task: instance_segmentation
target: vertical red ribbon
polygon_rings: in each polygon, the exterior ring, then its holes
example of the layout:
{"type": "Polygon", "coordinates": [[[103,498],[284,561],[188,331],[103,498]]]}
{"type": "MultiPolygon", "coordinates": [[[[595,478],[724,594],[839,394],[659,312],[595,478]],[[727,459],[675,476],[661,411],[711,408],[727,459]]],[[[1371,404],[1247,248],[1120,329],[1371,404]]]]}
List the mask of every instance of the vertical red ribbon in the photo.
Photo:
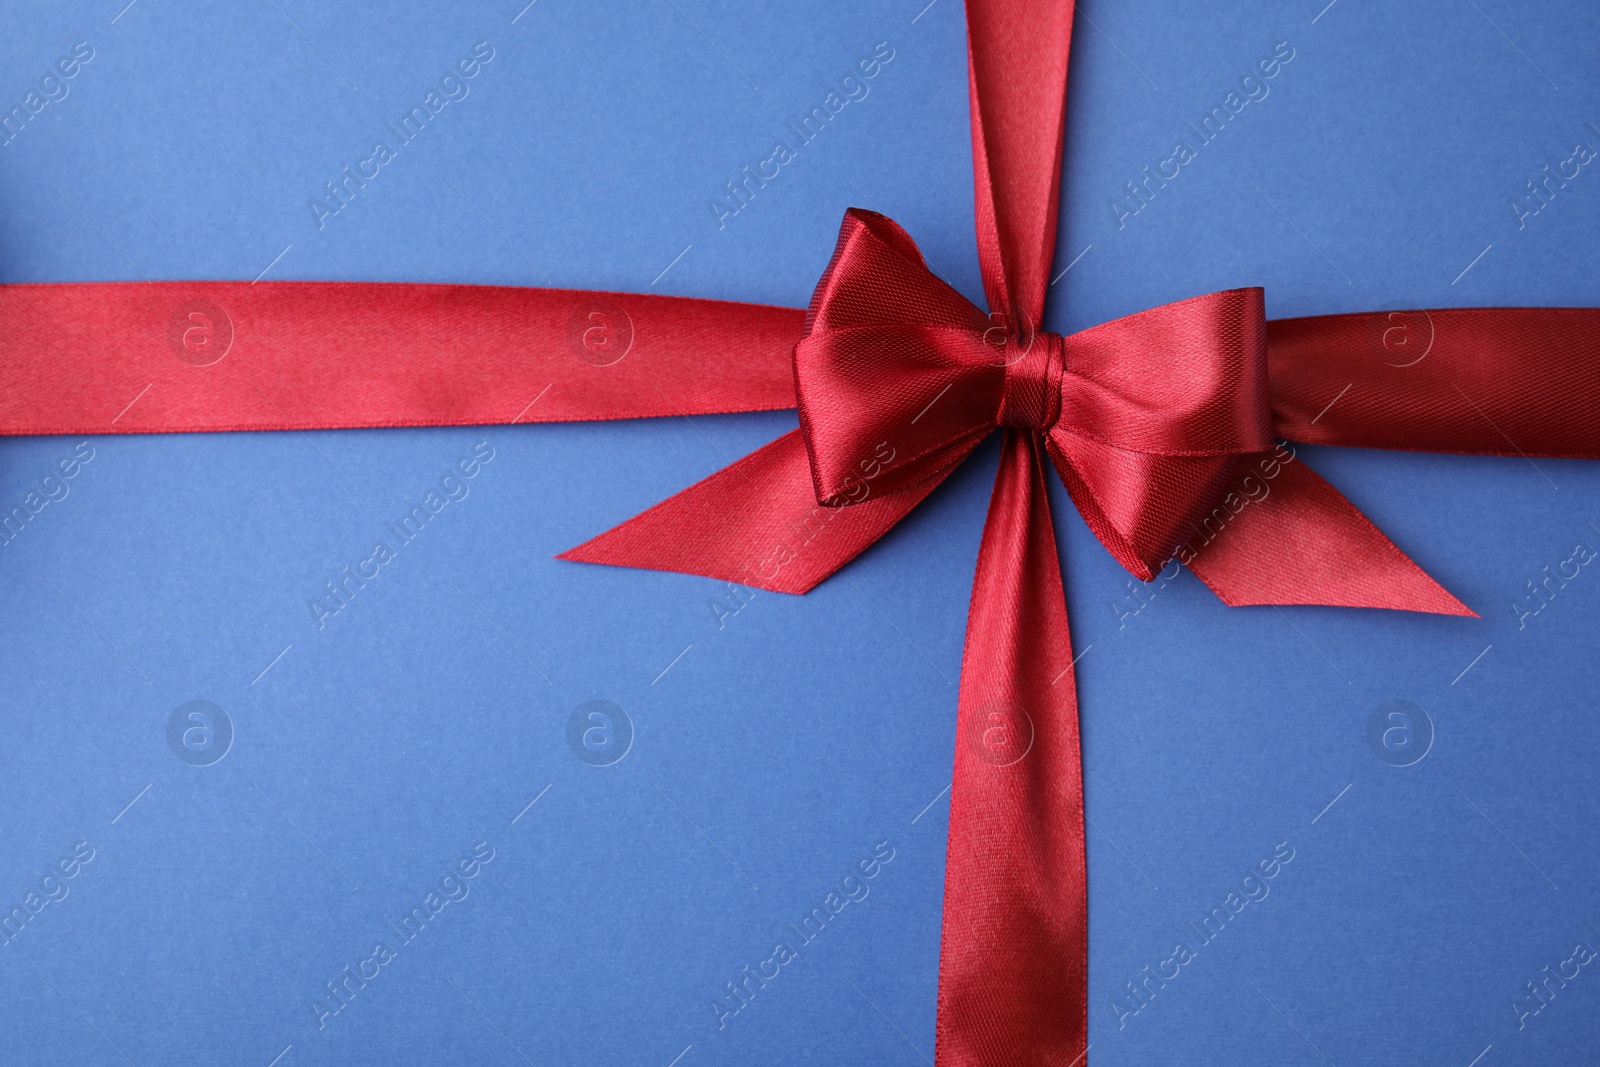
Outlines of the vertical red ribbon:
{"type": "Polygon", "coordinates": [[[962,664],[942,931],[936,1057],[940,1066],[1071,1064],[1086,1050],[1087,890],[1078,717],[1068,620],[1038,436],[1029,431],[1008,430],[979,553],[962,664]]]}
{"type": "MultiPolygon", "coordinates": [[[[1079,1061],[1086,1049],[1087,897],[1078,719],[1065,598],[1044,480],[1045,456],[1036,433],[1008,429],[977,563],[963,658],[942,929],[936,1057],[940,1067],[1064,1065],[1079,1061]]],[[[1054,247],[1073,3],[1031,0],[967,4],[970,94],[980,262],[989,305],[1013,334],[1030,338],[1041,322],[1054,247]]]]}

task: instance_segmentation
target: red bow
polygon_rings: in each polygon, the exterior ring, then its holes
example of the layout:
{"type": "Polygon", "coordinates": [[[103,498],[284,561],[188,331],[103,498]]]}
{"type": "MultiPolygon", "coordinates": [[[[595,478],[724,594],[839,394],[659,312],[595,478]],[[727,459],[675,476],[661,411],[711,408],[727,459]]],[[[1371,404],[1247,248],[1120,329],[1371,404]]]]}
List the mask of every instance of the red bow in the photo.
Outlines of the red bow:
{"type": "Polygon", "coordinates": [[[832,260],[817,286],[794,359],[800,422],[819,502],[848,505],[943,477],[995,428],[1006,427],[1035,432],[1097,535],[1126,568],[1148,578],[1191,533],[1199,516],[1212,507],[1239,455],[1260,452],[1272,446],[1262,293],[1258,287],[1211,294],[1139,313],[1068,337],[1042,332],[1020,334],[998,324],[930,272],[911,238],[890,219],[853,208],[846,215],[832,260]]]}
{"type": "Polygon", "coordinates": [[[791,310],[684,298],[463,286],[218,282],[0,287],[1,434],[144,432],[506,423],[770,410],[799,401],[802,427],[575,550],[565,558],[691,572],[793,593],[809,589],[889,530],[997,426],[1007,432],[977,564],[960,685],[939,993],[938,1060],[943,1066],[1083,1064],[1086,1047],[1086,906],[1082,797],[1072,651],[1044,475],[1047,455],[1094,533],[1129,571],[1147,579],[1173,552],[1229,604],[1329,604],[1471,614],[1290,451],[1267,451],[1274,437],[1325,444],[1530,456],[1600,456],[1600,313],[1586,309],[1488,309],[1330,316],[1263,323],[1261,290],[1239,289],[1167,305],[1063,338],[1039,331],[1053,250],[1072,4],[1035,0],[967,0],[978,246],[990,316],[930,276],[910,238],[887,218],[852,210],[804,322],[791,310]],[[1396,332],[1428,357],[1390,360],[1396,332]]]}
{"type": "Polygon", "coordinates": [[[1081,770],[1072,651],[1053,525],[1043,482],[1046,453],[1093,531],[1127,569],[1148,580],[1175,552],[1230,602],[1334,603],[1472,615],[1292,453],[1273,455],[1269,345],[1261,289],[1237,289],[1165,305],[1065,337],[996,322],[931,273],[909,235],[882,215],[851,208],[811,303],[793,360],[800,429],[563,556],[568,560],[685,570],[788,592],[804,592],[875,540],[938,485],[992,430],[1007,432],[977,565],[961,673],[944,908],[937,1038],[941,1065],[1072,1063],[1086,1048],[1087,923],[1081,770]],[[1233,509],[1231,483],[1272,482],[1274,506],[1233,509]],[[819,538],[796,548],[782,531],[816,519],[822,509],[840,509],[819,538]]]}

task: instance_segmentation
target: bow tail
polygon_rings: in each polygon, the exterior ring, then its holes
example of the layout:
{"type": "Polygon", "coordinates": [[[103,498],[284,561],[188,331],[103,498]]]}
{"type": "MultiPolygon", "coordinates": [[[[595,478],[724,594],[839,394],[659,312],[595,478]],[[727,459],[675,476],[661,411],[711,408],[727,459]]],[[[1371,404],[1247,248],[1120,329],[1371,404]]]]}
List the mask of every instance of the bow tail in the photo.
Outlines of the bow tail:
{"type": "Polygon", "coordinates": [[[1128,570],[1147,582],[1173,553],[1228,605],[1315,605],[1383,608],[1469,616],[1475,614],[1435,581],[1349,501],[1288,448],[1239,456],[1170,456],[1126,451],[1055,429],[1045,441],[1049,454],[1089,528],[1128,570]]]}
{"type": "Polygon", "coordinates": [[[1288,451],[1241,458],[1242,474],[1211,515],[1202,519],[1194,537],[1178,557],[1228,605],[1315,605],[1382,608],[1478,617],[1427,574],[1336,489],[1288,451]]]}
{"type": "Polygon", "coordinates": [[[978,557],[961,674],[941,948],[936,1057],[939,1067],[1064,1065],[1078,1062],[1086,1047],[1087,910],[1081,761],[1071,644],[1060,568],[1044,479],[1046,461],[1035,435],[1011,429],[1007,435],[978,557]]]}
{"type": "Polygon", "coordinates": [[[940,484],[977,442],[962,448],[942,470],[914,485],[846,507],[823,507],[817,503],[808,456],[800,430],[795,430],[606,532],[559,555],[566,560],[671,571],[717,578],[777,592],[804,594],[875,542],[940,484]]]}

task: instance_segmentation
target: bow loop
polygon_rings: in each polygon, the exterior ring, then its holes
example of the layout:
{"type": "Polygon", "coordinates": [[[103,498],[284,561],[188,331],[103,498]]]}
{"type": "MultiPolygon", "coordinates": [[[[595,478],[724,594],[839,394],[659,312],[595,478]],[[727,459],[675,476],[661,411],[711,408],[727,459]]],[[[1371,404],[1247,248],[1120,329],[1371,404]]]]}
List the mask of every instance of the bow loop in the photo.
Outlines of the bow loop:
{"type": "Polygon", "coordinates": [[[815,290],[793,358],[800,426],[808,451],[818,501],[831,507],[884,496],[943,472],[993,428],[1005,386],[1007,346],[991,344],[985,335],[994,326],[985,314],[931,272],[911,237],[891,219],[855,207],[846,212],[834,253],[815,290]]]}
{"type": "Polygon", "coordinates": [[[1058,429],[1124,450],[1170,456],[1246,454],[1268,449],[1273,441],[1269,390],[1263,289],[1252,287],[1211,293],[1153,308],[1081,331],[1065,338],[1067,376],[1063,380],[1063,420],[1058,429]]]}

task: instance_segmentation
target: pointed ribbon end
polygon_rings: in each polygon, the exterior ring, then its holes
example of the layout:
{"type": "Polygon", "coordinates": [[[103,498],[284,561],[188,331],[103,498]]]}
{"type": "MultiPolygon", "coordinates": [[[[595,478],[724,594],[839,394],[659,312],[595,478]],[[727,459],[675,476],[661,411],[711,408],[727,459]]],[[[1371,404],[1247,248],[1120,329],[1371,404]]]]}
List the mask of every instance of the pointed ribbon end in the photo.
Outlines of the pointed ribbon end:
{"type": "MultiPolygon", "coordinates": [[[[694,512],[698,501],[690,500],[666,507],[659,506],[552,557],[563,561],[691,574],[781,593],[804,594],[824,578],[811,568],[775,567],[768,556],[751,563],[739,563],[740,553],[730,550],[725,538],[693,538],[698,526],[684,521],[684,511],[694,512]]],[[[698,529],[716,529],[715,523],[699,525],[698,529]]]]}
{"type": "Polygon", "coordinates": [[[817,504],[805,445],[796,429],[637,516],[555,557],[568,561],[668,571],[709,577],[774,592],[805,594],[876,541],[932,491],[966,453],[958,454],[948,468],[916,485],[842,508],[826,508],[817,504]]]}
{"type": "Polygon", "coordinates": [[[1228,493],[1240,510],[1217,509],[1177,557],[1229,606],[1296,605],[1378,608],[1475,618],[1479,616],[1432,578],[1340,493],[1296,457],[1274,466],[1270,482],[1257,481],[1261,502],[1245,504],[1243,493],[1228,493]]]}

